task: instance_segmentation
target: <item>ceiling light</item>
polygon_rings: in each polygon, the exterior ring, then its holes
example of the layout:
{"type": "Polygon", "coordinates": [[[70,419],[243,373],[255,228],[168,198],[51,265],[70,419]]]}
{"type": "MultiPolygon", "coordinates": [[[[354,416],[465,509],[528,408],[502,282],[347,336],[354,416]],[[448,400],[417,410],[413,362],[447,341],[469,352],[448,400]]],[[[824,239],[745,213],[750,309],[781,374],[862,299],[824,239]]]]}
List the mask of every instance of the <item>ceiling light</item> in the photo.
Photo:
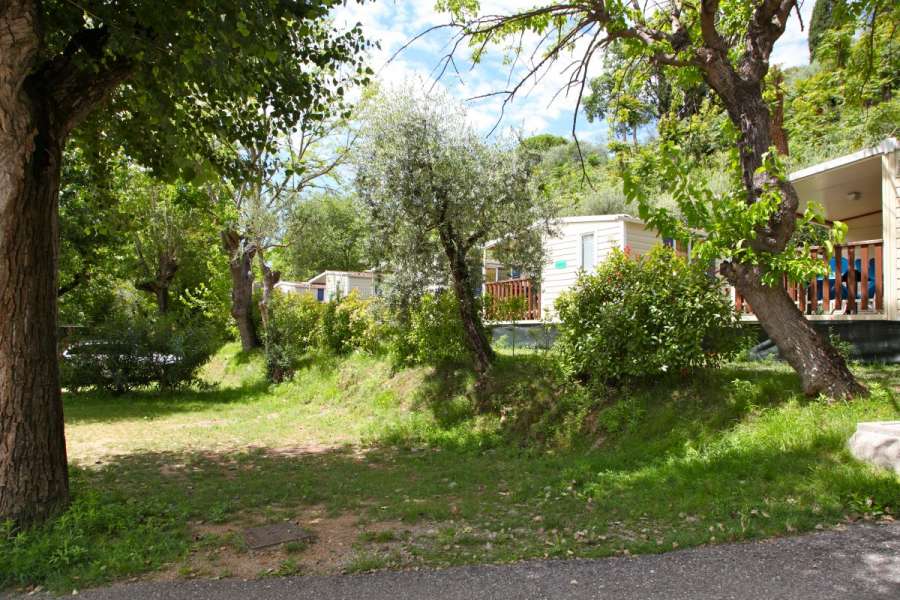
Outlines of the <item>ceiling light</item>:
{"type": "Polygon", "coordinates": [[[861,193],[857,191],[851,191],[849,192],[848,192],[846,197],[848,201],[854,202],[860,200],[861,196],[861,193]]]}

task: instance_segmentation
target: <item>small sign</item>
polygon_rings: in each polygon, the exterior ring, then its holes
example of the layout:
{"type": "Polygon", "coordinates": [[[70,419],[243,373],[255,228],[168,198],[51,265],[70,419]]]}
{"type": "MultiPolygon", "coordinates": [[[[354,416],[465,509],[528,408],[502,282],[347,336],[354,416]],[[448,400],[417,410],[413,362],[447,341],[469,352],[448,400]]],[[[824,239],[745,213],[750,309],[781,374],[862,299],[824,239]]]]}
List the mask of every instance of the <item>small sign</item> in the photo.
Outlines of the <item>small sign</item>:
{"type": "Polygon", "coordinates": [[[554,264],[554,268],[557,269],[565,269],[567,266],[567,261],[565,260],[557,260],[554,264]]]}

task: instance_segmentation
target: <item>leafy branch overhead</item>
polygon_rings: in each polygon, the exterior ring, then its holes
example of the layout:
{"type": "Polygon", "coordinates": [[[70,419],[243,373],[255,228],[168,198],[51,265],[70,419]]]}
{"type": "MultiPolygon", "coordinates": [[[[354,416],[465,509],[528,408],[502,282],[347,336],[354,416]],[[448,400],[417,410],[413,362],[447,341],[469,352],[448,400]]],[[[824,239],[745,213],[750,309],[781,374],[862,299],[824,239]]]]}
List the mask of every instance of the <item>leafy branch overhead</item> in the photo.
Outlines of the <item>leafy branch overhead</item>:
{"type": "Polygon", "coordinates": [[[259,2],[251,6],[220,0],[161,3],[153,1],[123,2],[72,2],[68,0],[45,0],[41,15],[44,29],[50,33],[36,52],[43,63],[31,78],[51,95],[66,133],[86,120],[100,97],[109,99],[109,110],[92,114],[82,133],[102,133],[124,142],[143,162],[163,170],[194,171],[199,162],[214,156],[212,138],[249,144],[265,141],[268,120],[287,130],[308,117],[320,119],[342,109],[344,94],[352,84],[367,80],[371,72],[364,64],[364,52],[369,46],[358,26],[340,32],[325,17],[338,0],[314,0],[306,2],[259,2]]]}

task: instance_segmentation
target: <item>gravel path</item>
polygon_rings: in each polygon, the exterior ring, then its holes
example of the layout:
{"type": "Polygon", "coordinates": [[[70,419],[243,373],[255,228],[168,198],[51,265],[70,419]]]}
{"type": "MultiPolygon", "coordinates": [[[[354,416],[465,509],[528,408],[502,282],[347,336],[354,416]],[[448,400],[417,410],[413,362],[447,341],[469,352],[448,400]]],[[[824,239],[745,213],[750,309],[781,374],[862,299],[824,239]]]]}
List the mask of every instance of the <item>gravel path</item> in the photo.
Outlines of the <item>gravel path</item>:
{"type": "Polygon", "coordinates": [[[758,542],[711,546],[653,555],[595,560],[535,561],[496,566],[473,566],[436,570],[389,572],[347,576],[274,578],[258,580],[199,580],[176,582],[127,584],[80,593],[84,600],[281,600],[334,600],[353,599],[376,600],[542,599],[691,600],[823,600],[838,599],[869,600],[900,600],[900,523],[886,524],[858,524],[841,531],[830,531],[758,542]]]}

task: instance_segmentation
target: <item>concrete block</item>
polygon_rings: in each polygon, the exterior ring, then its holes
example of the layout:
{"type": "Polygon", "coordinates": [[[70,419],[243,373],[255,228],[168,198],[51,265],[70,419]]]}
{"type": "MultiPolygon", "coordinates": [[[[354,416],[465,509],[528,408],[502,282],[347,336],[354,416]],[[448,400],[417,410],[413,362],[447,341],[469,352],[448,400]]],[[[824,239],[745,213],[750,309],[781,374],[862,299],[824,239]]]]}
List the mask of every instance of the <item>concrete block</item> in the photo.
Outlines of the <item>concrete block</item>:
{"type": "Polygon", "coordinates": [[[876,465],[893,470],[900,476],[900,420],[890,422],[866,422],[858,423],[856,431],[848,443],[851,454],[858,459],[876,465]]]}

